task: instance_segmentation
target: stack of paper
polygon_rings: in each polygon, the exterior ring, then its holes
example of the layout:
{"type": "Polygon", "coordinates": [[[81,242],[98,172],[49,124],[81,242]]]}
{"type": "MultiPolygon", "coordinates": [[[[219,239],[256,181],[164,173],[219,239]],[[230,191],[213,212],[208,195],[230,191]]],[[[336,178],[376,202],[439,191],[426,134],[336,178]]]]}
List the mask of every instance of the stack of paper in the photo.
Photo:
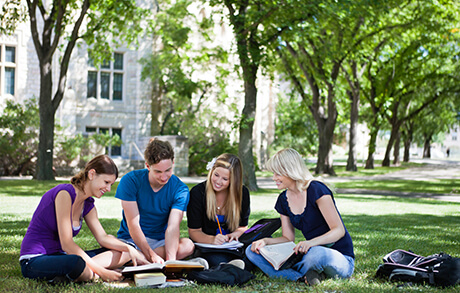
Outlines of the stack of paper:
{"type": "Polygon", "coordinates": [[[234,240],[233,241],[222,243],[224,244],[219,245],[213,244],[199,243],[195,243],[196,246],[204,248],[222,249],[226,249],[235,250],[243,246],[244,244],[238,241],[234,240]]]}

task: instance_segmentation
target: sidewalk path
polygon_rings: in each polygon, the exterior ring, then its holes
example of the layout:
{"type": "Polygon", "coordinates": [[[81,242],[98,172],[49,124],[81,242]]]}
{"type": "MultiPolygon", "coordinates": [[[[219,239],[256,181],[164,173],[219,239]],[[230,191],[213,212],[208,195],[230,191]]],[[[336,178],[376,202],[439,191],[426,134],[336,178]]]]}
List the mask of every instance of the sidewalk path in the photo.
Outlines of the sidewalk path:
{"type": "MultiPolygon", "coordinates": [[[[417,160],[418,163],[426,163],[424,165],[413,167],[381,175],[348,177],[335,177],[325,176],[321,179],[325,182],[332,185],[336,182],[345,182],[353,180],[419,180],[421,181],[429,179],[449,179],[458,180],[460,189],[460,162],[455,161],[435,160],[417,160]]],[[[357,189],[345,189],[337,188],[335,194],[356,194],[383,195],[404,197],[427,198],[453,202],[460,202],[460,194],[446,194],[405,192],[357,189]]],[[[255,196],[251,197],[251,211],[260,211],[269,209],[273,209],[275,204],[278,193],[266,196],[255,196]]],[[[257,177],[257,183],[259,188],[270,189],[277,189],[271,177],[257,177]]],[[[207,179],[204,177],[180,177],[186,183],[198,183],[207,179]]]]}

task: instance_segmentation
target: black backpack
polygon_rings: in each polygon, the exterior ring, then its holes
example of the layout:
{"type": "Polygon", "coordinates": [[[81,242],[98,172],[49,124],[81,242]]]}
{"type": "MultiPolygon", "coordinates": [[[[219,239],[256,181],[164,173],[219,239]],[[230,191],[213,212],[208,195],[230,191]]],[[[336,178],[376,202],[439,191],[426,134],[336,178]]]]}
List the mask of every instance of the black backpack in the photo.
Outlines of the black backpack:
{"type": "Polygon", "coordinates": [[[398,249],[389,253],[383,257],[383,264],[379,265],[378,269],[375,277],[387,279],[393,282],[423,283],[435,286],[446,287],[460,284],[460,258],[456,258],[444,253],[435,254],[425,257],[412,252],[398,249]]]}
{"type": "Polygon", "coordinates": [[[245,248],[251,244],[255,241],[267,237],[269,237],[281,227],[281,222],[280,218],[265,218],[257,221],[247,230],[240,236],[238,240],[243,243],[245,248]]]}
{"type": "Polygon", "coordinates": [[[236,285],[240,286],[247,282],[256,277],[248,271],[242,269],[231,264],[221,264],[216,267],[207,270],[199,271],[190,271],[187,275],[187,279],[192,280],[200,284],[218,284],[232,286],[236,285]]]}

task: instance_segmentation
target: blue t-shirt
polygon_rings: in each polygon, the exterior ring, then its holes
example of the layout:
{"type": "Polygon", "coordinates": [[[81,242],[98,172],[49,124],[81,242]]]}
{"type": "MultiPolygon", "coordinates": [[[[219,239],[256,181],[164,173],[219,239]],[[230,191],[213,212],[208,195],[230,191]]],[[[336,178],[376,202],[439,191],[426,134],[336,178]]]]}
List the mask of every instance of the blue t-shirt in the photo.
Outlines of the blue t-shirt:
{"type": "MultiPolygon", "coordinates": [[[[152,239],[161,240],[165,238],[165,233],[171,209],[177,209],[185,212],[189,201],[189,189],[177,176],[172,175],[168,182],[158,192],[154,192],[148,180],[149,170],[145,169],[132,171],[123,176],[117,188],[115,197],[122,200],[129,201],[136,201],[139,210],[140,220],[140,226],[145,236],[152,239]]],[[[131,239],[124,212],[123,210],[122,215],[123,216],[117,236],[122,239],[131,239]]]]}
{"type": "MultiPolygon", "coordinates": [[[[335,206],[335,201],[331,190],[324,184],[318,181],[312,181],[307,189],[307,202],[306,207],[302,214],[293,214],[289,207],[285,190],[278,197],[275,208],[282,215],[288,216],[293,226],[301,231],[307,241],[324,234],[330,230],[330,229],[317,205],[316,201],[324,195],[331,195],[333,201],[335,206]]],[[[334,249],[348,256],[354,257],[353,245],[351,237],[345,226],[345,235],[331,246],[330,248],[334,249]]],[[[337,209],[337,211],[341,219],[340,214],[337,209]]]]}

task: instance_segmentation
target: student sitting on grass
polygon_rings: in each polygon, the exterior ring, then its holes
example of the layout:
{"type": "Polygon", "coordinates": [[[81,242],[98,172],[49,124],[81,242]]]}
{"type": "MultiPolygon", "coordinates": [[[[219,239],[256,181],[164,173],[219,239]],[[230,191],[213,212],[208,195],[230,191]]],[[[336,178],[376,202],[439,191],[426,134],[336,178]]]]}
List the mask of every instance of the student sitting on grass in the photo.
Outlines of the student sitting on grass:
{"type": "Polygon", "coordinates": [[[295,281],[300,280],[314,286],[327,277],[332,278],[347,278],[352,275],[354,268],[354,256],[352,240],[346,228],[336,207],[331,190],[322,183],[314,180],[298,152],[292,149],[284,149],[275,154],[266,164],[267,169],[273,173],[273,177],[278,189],[285,189],[278,197],[275,207],[276,211],[280,214],[282,226],[282,236],[277,238],[265,238],[254,242],[246,249],[247,258],[256,265],[270,277],[280,277],[295,281]],[[299,229],[306,239],[298,243],[294,249],[295,253],[305,254],[302,260],[289,269],[277,271],[259,254],[259,250],[266,245],[291,241],[295,241],[295,229],[299,229]]]}
{"type": "Polygon", "coordinates": [[[135,264],[147,263],[143,255],[131,246],[106,233],[99,221],[93,197],[100,198],[105,192],[109,192],[118,175],[118,169],[114,162],[107,155],[101,155],[92,159],[82,171],[71,179],[71,184],[60,184],[45,193],[34,213],[21,246],[20,263],[23,276],[32,279],[44,279],[52,282],[87,281],[99,277],[105,281],[113,281],[122,279],[122,274],[112,269],[118,268],[130,260],[135,264]],[[73,239],[80,231],[83,219],[102,248],[91,251],[85,251],[76,244],[73,239]]]}
{"type": "MultiPolygon", "coordinates": [[[[208,165],[209,172],[207,181],[202,182],[192,188],[190,192],[190,201],[187,208],[188,228],[190,237],[194,242],[219,245],[233,240],[237,240],[247,229],[248,221],[250,213],[250,197],[248,189],[243,184],[243,173],[241,161],[236,155],[228,154],[222,154],[211,161],[208,165]]],[[[202,257],[208,261],[210,267],[216,266],[223,262],[226,263],[242,257],[232,253],[214,252],[200,253],[198,248],[197,255],[202,257]]]]}

